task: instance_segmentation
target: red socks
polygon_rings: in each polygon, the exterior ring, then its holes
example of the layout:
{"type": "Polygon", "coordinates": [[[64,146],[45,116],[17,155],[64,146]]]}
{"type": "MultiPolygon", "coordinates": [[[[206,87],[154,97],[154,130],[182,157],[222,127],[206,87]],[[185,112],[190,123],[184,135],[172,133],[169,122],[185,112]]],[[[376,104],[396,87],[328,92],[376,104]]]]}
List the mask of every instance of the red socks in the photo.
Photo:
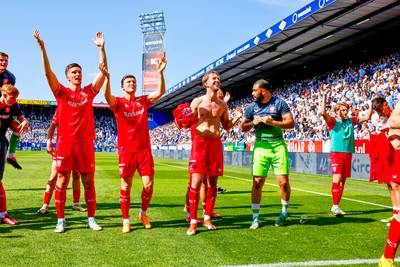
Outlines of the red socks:
{"type": "Polygon", "coordinates": [[[147,190],[144,188],[143,187],[141,196],[142,200],[141,209],[143,211],[147,211],[148,208],[152,197],[153,191],[153,187],[152,187],[147,190]]]}
{"type": "Polygon", "coordinates": [[[73,203],[79,203],[80,201],[80,188],[76,189],[73,189],[73,203]]]}
{"type": "Polygon", "coordinates": [[[345,181],[345,179],[340,183],[339,184],[339,202],[340,202],[344,191],[344,187],[346,179],[345,181]]]}
{"type": "Polygon", "coordinates": [[[47,190],[44,194],[44,197],[43,204],[49,205],[50,201],[52,197],[52,192],[47,192],[47,190]]]}
{"type": "Polygon", "coordinates": [[[123,219],[129,219],[130,200],[130,191],[126,191],[121,189],[120,192],[120,207],[122,214],[123,219]]]}
{"type": "Polygon", "coordinates": [[[388,234],[388,238],[386,244],[384,255],[385,258],[390,259],[394,259],[398,246],[400,238],[400,222],[395,219],[394,218],[391,222],[388,234]]]}
{"type": "Polygon", "coordinates": [[[6,204],[6,194],[2,183],[0,183],[0,212],[4,212],[7,211],[6,204]]]}
{"type": "Polygon", "coordinates": [[[197,220],[197,212],[199,200],[200,194],[200,189],[191,187],[190,189],[189,196],[190,218],[192,220],[197,220]]]}
{"type": "Polygon", "coordinates": [[[206,200],[205,216],[206,215],[207,215],[211,217],[214,207],[216,199],[217,191],[217,187],[215,186],[207,189],[206,200]]]}
{"type": "Polygon", "coordinates": [[[55,203],[58,219],[64,219],[64,215],[66,198],[66,189],[63,189],[59,188],[56,184],[55,189],[55,203]]]}
{"type": "Polygon", "coordinates": [[[85,196],[86,205],[88,212],[88,216],[89,218],[95,216],[96,206],[96,192],[94,186],[91,189],[85,190],[84,194],[85,196]]]}
{"type": "Polygon", "coordinates": [[[339,205],[340,199],[340,190],[339,183],[332,183],[332,187],[331,189],[333,205],[339,205]]]}

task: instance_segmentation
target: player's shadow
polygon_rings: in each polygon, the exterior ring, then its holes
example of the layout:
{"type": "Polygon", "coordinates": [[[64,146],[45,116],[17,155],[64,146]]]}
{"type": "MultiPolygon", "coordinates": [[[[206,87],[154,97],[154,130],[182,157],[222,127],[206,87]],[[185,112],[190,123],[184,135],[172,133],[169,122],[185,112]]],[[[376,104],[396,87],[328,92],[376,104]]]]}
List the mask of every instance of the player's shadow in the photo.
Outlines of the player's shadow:
{"type": "Polygon", "coordinates": [[[378,220],[368,217],[359,217],[359,215],[365,215],[384,212],[386,210],[378,209],[373,210],[346,210],[346,214],[343,216],[338,216],[340,217],[335,216],[329,212],[327,213],[319,213],[321,212],[303,214],[305,213],[294,213],[292,212],[288,215],[291,216],[294,222],[299,223],[300,217],[303,216],[307,216],[303,223],[310,225],[315,225],[319,226],[326,225],[331,225],[349,223],[355,224],[370,223],[378,220]]]}
{"type": "Polygon", "coordinates": [[[44,188],[42,187],[40,188],[22,188],[8,189],[7,187],[7,192],[10,191],[44,191],[44,188]]]}
{"type": "MultiPolygon", "coordinates": [[[[245,195],[251,196],[251,192],[252,192],[251,190],[241,191],[231,191],[227,190],[227,191],[223,193],[220,193],[217,195],[221,196],[226,195],[243,194],[247,194],[245,195]]],[[[267,193],[274,192],[276,191],[270,190],[263,190],[263,193],[267,193]]]]}

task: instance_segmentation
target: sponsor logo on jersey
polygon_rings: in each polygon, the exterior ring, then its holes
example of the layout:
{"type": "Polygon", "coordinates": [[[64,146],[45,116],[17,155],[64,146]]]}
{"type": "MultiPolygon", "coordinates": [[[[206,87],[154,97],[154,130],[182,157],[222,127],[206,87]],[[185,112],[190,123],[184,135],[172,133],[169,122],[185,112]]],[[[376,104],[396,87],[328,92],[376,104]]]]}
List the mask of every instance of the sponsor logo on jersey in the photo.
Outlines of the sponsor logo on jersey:
{"type": "Polygon", "coordinates": [[[142,108],[141,110],[134,112],[124,112],[124,116],[129,118],[138,116],[143,114],[144,113],[144,109],[142,108]]]}

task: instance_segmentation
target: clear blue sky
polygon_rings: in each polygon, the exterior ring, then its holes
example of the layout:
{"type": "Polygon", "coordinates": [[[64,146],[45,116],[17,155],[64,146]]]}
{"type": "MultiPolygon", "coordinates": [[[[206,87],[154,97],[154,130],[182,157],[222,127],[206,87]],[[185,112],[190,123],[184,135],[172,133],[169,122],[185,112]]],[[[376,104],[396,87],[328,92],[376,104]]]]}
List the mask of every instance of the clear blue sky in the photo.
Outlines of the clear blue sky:
{"type": "MultiPolygon", "coordinates": [[[[61,83],[67,84],[64,73],[65,66],[73,61],[82,65],[85,84],[90,83],[98,70],[98,50],[92,41],[97,31],[104,31],[111,79],[112,91],[114,95],[123,95],[118,82],[125,73],[134,73],[138,79],[138,86],[141,87],[141,60],[143,48],[143,37],[139,24],[139,15],[157,10],[164,11],[167,29],[165,38],[168,63],[165,75],[168,88],[194,73],[267,28],[313,0],[204,0],[200,1],[188,0],[115,0],[111,1],[97,0],[66,1],[62,0],[15,0],[2,2],[0,16],[2,23],[0,38],[0,50],[10,55],[8,69],[16,75],[17,79],[16,85],[21,92],[20,99],[54,100],[44,75],[38,46],[32,35],[34,29],[38,29],[45,43],[52,68],[61,83]]],[[[104,102],[102,94],[96,98],[95,102],[104,102]]]]}

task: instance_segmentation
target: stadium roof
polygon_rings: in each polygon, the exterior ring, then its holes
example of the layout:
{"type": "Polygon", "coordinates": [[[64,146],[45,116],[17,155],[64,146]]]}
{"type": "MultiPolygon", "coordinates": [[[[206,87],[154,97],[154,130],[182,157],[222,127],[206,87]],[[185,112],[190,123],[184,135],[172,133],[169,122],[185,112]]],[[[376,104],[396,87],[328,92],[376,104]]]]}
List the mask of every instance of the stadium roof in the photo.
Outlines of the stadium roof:
{"type": "Polygon", "coordinates": [[[167,90],[167,94],[154,105],[154,109],[170,109],[180,104],[191,100],[195,97],[205,92],[201,85],[201,77],[208,71],[212,69],[216,70],[221,74],[222,88],[239,88],[250,80],[253,82],[257,79],[298,66],[303,65],[318,58],[324,57],[372,38],[382,31],[394,28],[400,29],[400,1],[396,0],[315,0],[264,31],[177,84],[167,90]]]}

